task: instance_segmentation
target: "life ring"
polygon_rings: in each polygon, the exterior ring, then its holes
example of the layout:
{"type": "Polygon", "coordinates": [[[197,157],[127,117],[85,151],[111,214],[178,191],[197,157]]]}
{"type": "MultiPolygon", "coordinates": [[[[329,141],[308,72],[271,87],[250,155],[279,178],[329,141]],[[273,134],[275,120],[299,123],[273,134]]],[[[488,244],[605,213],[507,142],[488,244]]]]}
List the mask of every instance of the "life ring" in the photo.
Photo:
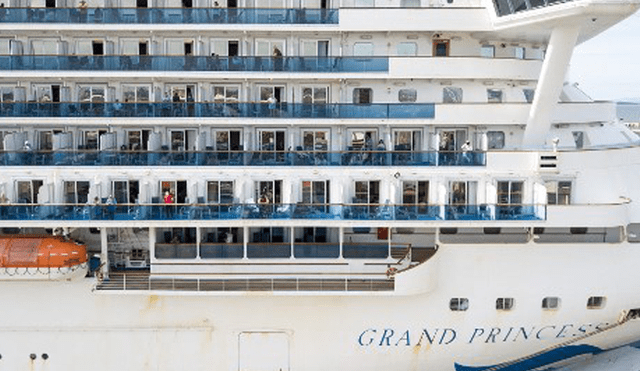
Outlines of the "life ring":
{"type": "Polygon", "coordinates": [[[398,269],[394,267],[389,267],[386,272],[387,278],[392,279],[396,274],[398,270],[398,269]]]}

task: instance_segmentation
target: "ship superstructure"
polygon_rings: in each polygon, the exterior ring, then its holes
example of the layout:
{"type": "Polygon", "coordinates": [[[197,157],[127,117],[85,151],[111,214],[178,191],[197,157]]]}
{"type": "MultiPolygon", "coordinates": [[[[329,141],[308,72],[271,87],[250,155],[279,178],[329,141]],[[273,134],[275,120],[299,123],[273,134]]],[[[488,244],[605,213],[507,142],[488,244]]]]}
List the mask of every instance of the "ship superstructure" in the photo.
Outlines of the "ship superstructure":
{"type": "Polygon", "coordinates": [[[638,136],[617,122],[615,103],[593,101],[575,86],[563,83],[573,48],[635,12],[638,1],[428,0],[245,0],[103,0],[9,0],[0,6],[0,222],[3,236],[58,234],[85,244],[93,263],[87,277],[47,282],[25,279],[28,271],[5,267],[0,290],[12,306],[0,322],[0,362],[11,368],[80,370],[90,361],[97,369],[160,370],[310,370],[349,369],[526,370],[640,341],[636,259],[639,228],[638,136]]]}

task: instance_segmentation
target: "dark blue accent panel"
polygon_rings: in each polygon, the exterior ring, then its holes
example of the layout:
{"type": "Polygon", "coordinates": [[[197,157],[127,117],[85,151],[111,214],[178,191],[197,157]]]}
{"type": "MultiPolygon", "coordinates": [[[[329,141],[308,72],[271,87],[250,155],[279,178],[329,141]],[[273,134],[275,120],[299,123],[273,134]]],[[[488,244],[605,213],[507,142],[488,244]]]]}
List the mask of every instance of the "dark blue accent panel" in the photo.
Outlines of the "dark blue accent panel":
{"type": "Polygon", "coordinates": [[[492,369],[503,371],[527,371],[580,355],[587,354],[597,354],[602,352],[603,350],[594,346],[588,345],[577,345],[573,346],[568,346],[552,350],[528,359],[523,360],[519,362],[502,366],[502,364],[487,366],[474,367],[470,366],[464,366],[456,363],[455,366],[456,371],[482,371],[492,369]]]}

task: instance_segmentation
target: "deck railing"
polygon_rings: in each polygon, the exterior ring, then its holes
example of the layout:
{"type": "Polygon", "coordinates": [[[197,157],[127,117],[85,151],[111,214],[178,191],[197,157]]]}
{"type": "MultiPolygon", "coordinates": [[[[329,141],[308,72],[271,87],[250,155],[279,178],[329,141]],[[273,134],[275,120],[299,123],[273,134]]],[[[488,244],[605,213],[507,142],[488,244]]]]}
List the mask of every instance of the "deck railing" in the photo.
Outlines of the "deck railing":
{"type": "Polygon", "coordinates": [[[157,151],[89,151],[85,150],[71,151],[64,150],[50,151],[0,151],[0,166],[172,166],[228,166],[232,167],[259,166],[311,166],[315,167],[338,166],[486,166],[486,153],[481,151],[456,152],[452,151],[381,151],[360,149],[356,150],[335,152],[321,151],[211,151],[157,151]]]}
{"type": "Polygon", "coordinates": [[[360,204],[168,204],[102,204],[97,205],[89,204],[78,205],[74,204],[0,204],[0,220],[40,221],[44,220],[71,221],[92,220],[96,221],[175,220],[241,220],[252,219],[319,220],[403,221],[428,220],[461,221],[486,220],[547,220],[547,205],[418,205],[360,204]]]}
{"type": "Polygon", "coordinates": [[[96,290],[105,291],[115,290],[138,291],[165,291],[204,292],[279,291],[286,292],[319,291],[352,292],[362,291],[369,292],[394,290],[394,280],[382,278],[378,279],[344,278],[314,279],[289,278],[243,279],[207,279],[151,278],[147,275],[137,274],[111,274],[109,279],[97,283],[96,290]]]}
{"type": "Polygon", "coordinates": [[[279,9],[257,8],[90,8],[86,9],[70,8],[22,8],[6,7],[0,9],[0,23],[51,23],[108,24],[338,24],[339,9],[279,9]]]}
{"type": "Polygon", "coordinates": [[[176,118],[199,117],[240,118],[336,119],[359,119],[363,118],[380,119],[431,119],[435,117],[435,107],[434,103],[390,104],[385,103],[365,104],[331,103],[325,104],[279,103],[272,105],[265,103],[217,103],[213,102],[183,103],[123,103],[119,102],[101,103],[31,103],[16,102],[12,103],[0,103],[0,117],[68,117],[91,118],[176,118]]]}
{"type": "Polygon", "coordinates": [[[315,73],[324,72],[328,73],[345,72],[359,73],[368,72],[387,72],[389,68],[389,57],[305,57],[289,56],[277,57],[235,56],[230,57],[214,56],[161,56],[85,55],[1,55],[0,60],[0,70],[23,71],[177,71],[196,71],[200,72],[213,71],[258,72],[300,72],[315,73]]]}

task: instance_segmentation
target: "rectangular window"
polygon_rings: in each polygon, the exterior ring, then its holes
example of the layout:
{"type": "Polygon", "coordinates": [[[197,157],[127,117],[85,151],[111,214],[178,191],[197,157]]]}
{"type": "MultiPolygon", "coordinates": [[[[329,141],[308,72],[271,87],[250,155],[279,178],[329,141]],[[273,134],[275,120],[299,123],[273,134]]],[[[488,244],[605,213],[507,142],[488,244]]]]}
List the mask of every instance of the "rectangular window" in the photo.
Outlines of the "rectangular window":
{"type": "Polygon", "coordinates": [[[450,41],[448,40],[442,40],[438,39],[433,41],[433,56],[440,57],[445,57],[449,56],[450,52],[450,41]]]}
{"type": "Polygon", "coordinates": [[[488,131],[487,134],[488,149],[501,149],[505,147],[505,135],[503,131],[488,131]]]}
{"type": "Polygon", "coordinates": [[[352,130],[348,133],[350,134],[349,150],[373,149],[373,146],[376,141],[377,136],[377,132],[372,130],[352,130]]]}
{"type": "Polygon", "coordinates": [[[328,101],[328,87],[302,87],[302,103],[307,104],[326,104],[328,101]]]}
{"type": "Polygon", "coordinates": [[[416,152],[422,150],[421,144],[422,132],[419,130],[398,130],[393,133],[394,147],[394,151],[405,151],[416,152]]]}
{"type": "Polygon", "coordinates": [[[402,42],[397,45],[397,55],[400,56],[416,56],[417,54],[417,44],[414,42],[402,42]]]}
{"type": "Polygon", "coordinates": [[[282,180],[274,180],[272,181],[255,181],[255,198],[256,202],[261,203],[282,203],[282,180]]]}
{"type": "Polygon", "coordinates": [[[302,40],[300,49],[301,53],[301,56],[314,57],[327,57],[329,54],[329,40],[302,40]]]}
{"type": "Polygon", "coordinates": [[[560,298],[556,297],[545,297],[542,302],[542,308],[548,310],[554,310],[559,308],[560,304],[560,298]]]}
{"type": "Polygon", "coordinates": [[[457,87],[444,87],[443,90],[443,103],[447,104],[462,103],[463,91],[461,88],[457,87]]]}
{"type": "Polygon", "coordinates": [[[374,54],[374,47],[373,43],[367,42],[359,42],[354,44],[353,49],[353,55],[356,56],[361,56],[366,57],[375,55],[374,54]]]}
{"type": "Polygon", "coordinates": [[[496,310],[501,310],[505,311],[512,310],[514,306],[514,298],[500,298],[496,299],[496,310]]]}
{"type": "Polygon", "coordinates": [[[126,180],[122,181],[112,181],[112,194],[117,204],[132,204],[138,202],[139,190],[139,182],[136,180],[126,180]]]}
{"type": "Polygon", "coordinates": [[[30,180],[28,181],[17,181],[17,203],[24,204],[34,204],[38,202],[38,196],[40,189],[43,185],[43,180],[30,180]]]}
{"type": "Polygon", "coordinates": [[[524,182],[520,181],[498,181],[497,184],[497,203],[501,205],[521,205],[523,201],[523,192],[524,182]]]}
{"type": "Polygon", "coordinates": [[[588,298],[587,305],[587,309],[600,309],[604,308],[606,300],[606,298],[602,296],[593,296],[588,298]]]}
{"type": "Polygon", "coordinates": [[[488,103],[502,103],[503,101],[503,91],[500,89],[487,89],[487,99],[488,103]]]}
{"type": "Polygon", "coordinates": [[[283,40],[256,40],[256,56],[269,57],[274,57],[281,56],[285,55],[285,44],[283,40]]]}
{"type": "Polygon", "coordinates": [[[449,306],[451,311],[464,311],[468,310],[469,306],[469,300],[466,298],[451,298],[450,301],[449,306]]]}
{"type": "Polygon", "coordinates": [[[83,149],[88,150],[99,150],[99,144],[100,136],[106,133],[106,130],[86,130],[82,132],[82,143],[83,149]]]}
{"type": "Polygon", "coordinates": [[[329,132],[324,130],[318,130],[314,131],[303,131],[303,149],[306,151],[320,151],[324,152],[328,151],[328,144],[329,132]]]}
{"type": "Polygon", "coordinates": [[[567,205],[571,204],[571,187],[572,189],[571,181],[546,181],[545,184],[547,191],[547,203],[550,205],[567,205]]]}
{"type": "Polygon", "coordinates": [[[380,191],[380,181],[355,181],[355,194],[354,203],[374,204],[378,204],[380,199],[379,195],[380,191]]]}
{"type": "Polygon", "coordinates": [[[491,45],[482,45],[480,51],[480,53],[481,57],[488,58],[494,58],[495,56],[495,46],[491,45]]]}
{"type": "Polygon", "coordinates": [[[104,103],[106,100],[106,96],[105,94],[106,90],[106,86],[92,86],[81,85],[79,88],[78,98],[81,103],[104,103]]]}
{"type": "Polygon", "coordinates": [[[90,182],[86,181],[65,181],[63,186],[64,188],[64,202],[68,204],[86,204],[88,200],[88,195],[90,187],[90,182]]]}
{"type": "Polygon", "coordinates": [[[523,93],[525,98],[525,101],[528,103],[532,103],[534,98],[535,92],[535,90],[533,89],[523,89],[523,93]]]}
{"type": "Polygon", "coordinates": [[[526,55],[525,53],[526,51],[524,47],[515,47],[514,50],[514,57],[517,59],[525,59],[526,55]]]}
{"type": "Polygon", "coordinates": [[[307,204],[328,204],[330,201],[329,194],[330,184],[328,180],[326,181],[302,181],[302,203],[307,204]]]}
{"type": "Polygon", "coordinates": [[[212,56],[221,56],[225,57],[230,56],[239,56],[239,40],[232,40],[218,39],[211,42],[211,52],[212,56]]]}
{"type": "Polygon", "coordinates": [[[354,88],[353,93],[353,103],[356,104],[371,104],[373,100],[373,92],[371,88],[354,88]]]}
{"type": "Polygon", "coordinates": [[[234,190],[233,181],[207,181],[207,203],[225,204],[229,204],[233,203],[234,195],[233,188],[234,190]]]}
{"type": "Polygon", "coordinates": [[[14,88],[15,87],[4,86],[6,87],[0,87],[0,102],[6,103],[10,103],[15,101],[14,88]]]}
{"type": "Polygon", "coordinates": [[[413,103],[417,101],[417,93],[416,89],[400,89],[398,92],[398,101],[402,103],[413,103]]]}
{"type": "Polygon", "coordinates": [[[241,132],[237,130],[216,130],[214,134],[215,144],[215,150],[224,152],[229,151],[238,151],[242,149],[241,136],[241,132]]]}
{"type": "Polygon", "coordinates": [[[139,102],[150,102],[150,93],[151,87],[148,85],[122,85],[122,102],[128,103],[139,102]]]}
{"type": "Polygon", "coordinates": [[[259,90],[259,95],[258,100],[262,102],[268,102],[271,97],[275,98],[275,103],[281,103],[286,101],[285,90],[284,86],[261,86],[259,90]]]}
{"type": "Polygon", "coordinates": [[[428,204],[429,196],[429,181],[403,181],[402,190],[402,201],[403,205],[424,205],[428,204]]]}
{"type": "Polygon", "coordinates": [[[451,181],[449,189],[449,205],[476,205],[477,182],[473,181],[451,181]]]}
{"type": "Polygon", "coordinates": [[[227,86],[229,85],[214,85],[212,89],[212,93],[214,102],[219,103],[237,103],[239,100],[239,93],[240,87],[233,85],[227,86]]]}

